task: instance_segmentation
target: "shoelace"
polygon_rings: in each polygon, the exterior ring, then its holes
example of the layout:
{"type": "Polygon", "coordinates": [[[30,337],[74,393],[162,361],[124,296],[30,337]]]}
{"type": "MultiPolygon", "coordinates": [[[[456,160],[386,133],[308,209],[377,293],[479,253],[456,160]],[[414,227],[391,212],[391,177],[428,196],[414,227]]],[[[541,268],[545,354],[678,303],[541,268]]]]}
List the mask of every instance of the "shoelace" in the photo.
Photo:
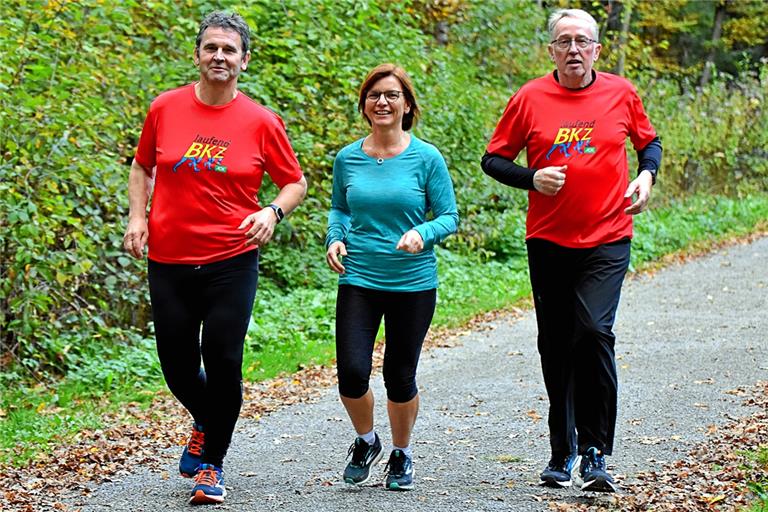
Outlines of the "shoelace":
{"type": "Polygon", "coordinates": [[[218,482],[218,475],[215,469],[204,469],[199,471],[195,477],[195,483],[199,485],[216,486],[218,482]]]}
{"type": "Polygon", "coordinates": [[[193,427],[192,433],[189,440],[187,445],[188,453],[195,456],[201,456],[203,451],[204,437],[204,433],[200,431],[193,427]]]}
{"type": "Polygon", "coordinates": [[[403,474],[405,470],[405,455],[402,453],[400,457],[390,457],[385,467],[384,471],[396,476],[399,476],[403,474]]]}
{"type": "Polygon", "coordinates": [[[588,472],[594,469],[601,470],[605,470],[605,460],[603,455],[599,451],[595,450],[590,450],[585,456],[587,463],[586,468],[588,472]]]}
{"type": "Polygon", "coordinates": [[[370,445],[361,440],[359,443],[357,440],[351,444],[348,451],[347,457],[348,459],[351,454],[352,458],[351,463],[360,466],[364,465],[367,455],[370,449],[370,445]]]}

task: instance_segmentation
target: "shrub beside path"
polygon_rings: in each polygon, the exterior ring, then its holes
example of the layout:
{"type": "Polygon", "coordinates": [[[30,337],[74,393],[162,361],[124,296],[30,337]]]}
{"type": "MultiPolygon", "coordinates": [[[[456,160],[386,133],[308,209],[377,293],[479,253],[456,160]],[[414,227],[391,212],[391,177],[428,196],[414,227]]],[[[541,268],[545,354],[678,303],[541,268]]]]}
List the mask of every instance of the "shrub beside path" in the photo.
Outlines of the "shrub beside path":
{"type": "MultiPolygon", "coordinates": [[[[537,475],[549,456],[546,432],[546,400],[536,350],[534,313],[527,310],[521,317],[503,316],[448,340],[451,347],[436,348],[424,354],[419,372],[422,406],[414,437],[416,489],[406,493],[386,492],[380,484],[357,489],[339,483],[348,447],[354,436],[333,387],[325,389],[315,401],[288,406],[258,420],[241,419],[228,457],[225,476],[229,494],[223,510],[295,511],[394,510],[400,512],[438,510],[446,512],[512,510],[516,511],[625,509],[730,510],[743,503],[746,490],[737,481],[718,494],[711,494],[700,476],[665,478],[671,470],[692,457],[691,452],[720,444],[739,418],[766,418],[765,384],[755,389],[757,382],[768,380],[768,238],[722,248],[706,256],[627,280],[616,324],[620,398],[615,455],[607,460],[625,491],[617,496],[587,494],[574,489],[550,490],[536,486],[537,475]],[[675,484],[688,501],[683,505],[664,505],[664,497],[646,492],[655,485],[669,485],[673,494],[675,484]]],[[[167,450],[160,469],[137,465],[133,473],[66,498],[62,506],[83,512],[176,510],[184,508],[191,483],[175,474],[177,449],[167,450]]],[[[375,378],[377,426],[385,446],[391,443],[386,421],[383,386],[380,375],[375,378]]],[[[766,429],[754,429],[748,443],[768,443],[766,429]]],[[[730,451],[752,447],[733,445],[730,451]]],[[[376,471],[383,475],[383,461],[376,471]]]]}

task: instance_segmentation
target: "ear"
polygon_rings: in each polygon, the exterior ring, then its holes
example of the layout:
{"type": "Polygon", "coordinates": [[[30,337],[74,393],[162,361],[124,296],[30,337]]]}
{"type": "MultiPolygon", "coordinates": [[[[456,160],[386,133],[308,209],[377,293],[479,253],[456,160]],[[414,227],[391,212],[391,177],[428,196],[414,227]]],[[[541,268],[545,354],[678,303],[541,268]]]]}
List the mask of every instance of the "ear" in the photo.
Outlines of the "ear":
{"type": "Polygon", "coordinates": [[[550,60],[554,62],[555,61],[555,57],[553,48],[551,44],[547,46],[547,51],[549,55],[550,60]]]}
{"type": "Polygon", "coordinates": [[[598,60],[600,54],[601,48],[602,50],[602,45],[598,44],[595,45],[595,50],[593,53],[593,62],[598,60]]]}
{"type": "Polygon", "coordinates": [[[243,57],[240,67],[242,71],[246,71],[251,56],[250,49],[243,57]]]}
{"type": "Polygon", "coordinates": [[[199,58],[199,52],[198,48],[195,48],[193,56],[193,60],[196,67],[197,65],[198,67],[200,59],[199,58]]]}

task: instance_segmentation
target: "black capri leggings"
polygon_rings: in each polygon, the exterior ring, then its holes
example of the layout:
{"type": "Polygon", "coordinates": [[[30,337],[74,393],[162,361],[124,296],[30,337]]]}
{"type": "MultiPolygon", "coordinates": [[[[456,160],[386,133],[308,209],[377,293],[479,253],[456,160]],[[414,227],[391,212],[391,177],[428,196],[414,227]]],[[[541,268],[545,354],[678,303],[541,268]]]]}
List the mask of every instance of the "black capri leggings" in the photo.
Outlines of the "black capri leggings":
{"type": "Polygon", "coordinates": [[[384,316],[386,339],[383,374],[388,399],[393,402],[404,403],[415,397],[418,392],[416,384],[416,372],[422,345],[434,314],[436,299],[436,289],[414,292],[394,292],[369,289],[351,285],[340,285],[338,290],[336,316],[336,348],[339,391],[342,396],[350,398],[360,398],[367,392],[372,368],[372,357],[377,331],[384,316]]]}
{"type": "Polygon", "coordinates": [[[221,467],[240,411],[242,400],[241,371],[244,339],[251,316],[258,278],[258,251],[253,250],[222,261],[201,265],[167,264],[149,261],[148,272],[152,310],[159,360],[168,387],[205,431],[205,445],[202,461],[221,467]]]}

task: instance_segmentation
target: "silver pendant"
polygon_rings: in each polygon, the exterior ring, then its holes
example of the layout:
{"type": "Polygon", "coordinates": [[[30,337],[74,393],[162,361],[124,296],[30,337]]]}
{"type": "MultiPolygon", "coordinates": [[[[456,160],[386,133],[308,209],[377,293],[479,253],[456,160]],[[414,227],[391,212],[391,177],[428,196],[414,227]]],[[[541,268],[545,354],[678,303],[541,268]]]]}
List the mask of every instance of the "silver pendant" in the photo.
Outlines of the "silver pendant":
{"type": "Polygon", "coordinates": [[[382,165],[384,161],[384,159],[380,157],[376,159],[376,161],[378,165],[382,165]]]}

